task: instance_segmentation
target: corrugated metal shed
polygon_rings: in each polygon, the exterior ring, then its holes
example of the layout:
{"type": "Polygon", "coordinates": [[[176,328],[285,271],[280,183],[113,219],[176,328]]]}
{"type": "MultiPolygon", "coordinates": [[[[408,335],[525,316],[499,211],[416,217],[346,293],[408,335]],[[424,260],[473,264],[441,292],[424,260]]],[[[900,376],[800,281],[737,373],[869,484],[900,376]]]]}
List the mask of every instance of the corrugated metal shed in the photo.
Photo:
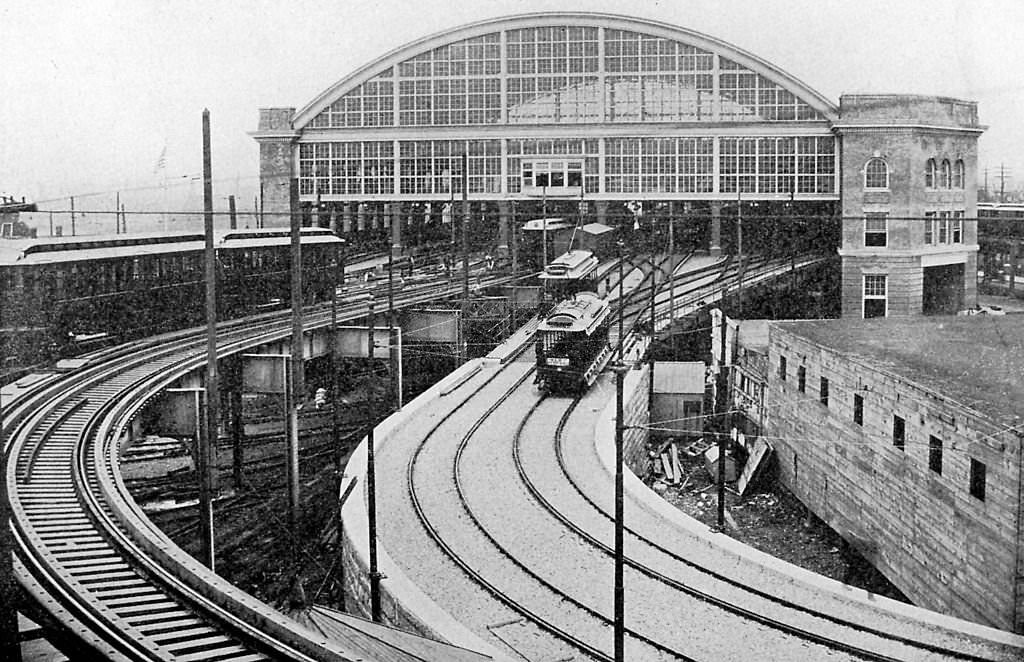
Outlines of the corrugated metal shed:
{"type": "Polygon", "coordinates": [[[703,395],[705,388],[706,365],[702,362],[659,362],[655,364],[654,377],[654,393],[663,393],[703,395]]]}

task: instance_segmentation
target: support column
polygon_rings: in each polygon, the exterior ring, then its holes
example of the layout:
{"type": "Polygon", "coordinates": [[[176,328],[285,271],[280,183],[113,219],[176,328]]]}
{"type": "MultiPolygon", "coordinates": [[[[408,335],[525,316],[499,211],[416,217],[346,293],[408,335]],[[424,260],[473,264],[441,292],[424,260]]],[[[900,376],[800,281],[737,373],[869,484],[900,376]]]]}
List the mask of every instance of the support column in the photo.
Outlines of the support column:
{"type": "Polygon", "coordinates": [[[347,236],[351,233],[352,229],[353,216],[352,213],[352,203],[344,202],[342,208],[342,233],[347,236]]]}
{"type": "Polygon", "coordinates": [[[509,253],[509,244],[510,228],[511,206],[510,202],[506,200],[500,200],[497,202],[498,210],[498,232],[496,257],[500,259],[508,258],[509,253]]]}
{"type": "Polygon", "coordinates": [[[366,231],[366,202],[360,202],[357,206],[356,216],[357,230],[360,234],[366,231]]]}
{"type": "Polygon", "coordinates": [[[391,254],[396,257],[402,254],[403,245],[402,224],[402,213],[401,206],[395,202],[390,205],[390,214],[387,206],[385,213],[389,216],[391,233],[391,254]]]}
{"type": "Polygon", "coordinates": [[[722,202],[718,201],[711,201],[711,234],[709,250],[712,257],[719,257],[722,251],[721,246],[721,218],[722,202]]]}
{"type": "Polygon", "coordinates": [[[329,228],[332,234],[338,236],[338,228],[337,209],[336,204],[331,204],[329,214],[329,228]]]}

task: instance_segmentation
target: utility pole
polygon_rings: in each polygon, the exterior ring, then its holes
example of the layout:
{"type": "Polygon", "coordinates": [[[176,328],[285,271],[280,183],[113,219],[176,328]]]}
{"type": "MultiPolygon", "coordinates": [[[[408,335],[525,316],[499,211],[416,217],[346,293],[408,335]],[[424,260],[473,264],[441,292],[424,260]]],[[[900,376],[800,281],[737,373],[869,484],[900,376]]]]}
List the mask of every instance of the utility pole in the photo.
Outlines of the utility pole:
{"type": "Polygon", "coordinates": [[[72,195],[70,198],[71,230],[71,236],[75,236],[76,232],[76,219],[74,203],[74,198],[72,195]]]}
{"type": "Polygon", "coordinates": [[[999,203],[1005,202],[1005,184],[1007,179],[1011,177],[1011,175],[1007,173],[1007,170],[1005,164],[1001,164],[999,170],[1000,189],[999,198],[999,203]]]}
{"type": "Polygon", "coordinates": [[[115,199],[115,234],[120,234],[120,211],[121,207],[120,202],[120,195],[118,190],[115,199]]]}
{"type": "Polygon", "coordinates": [[[401,367],[401,357],[396,336],[393,281],[393,252],[389,250],[387,267],[388,271],[388,302],[389,358],[391,377],[391,384],[394,397],[395,409],[399,410],[403,407],[402,396],[401,367]]]}
{"type": "Polygon", "coordinates": [[[463,286],[462,291],[464,306],[469,297],[469,266],[468,227],[470,219],[470,211],[468,199],[468,156],[466,152],[462,153],[462,192],[463,222],[461,230],[463,261],[463,286]]]}
{"type": "Polygon", "coordinates": [[[738,267],[738,307],[740,319],[743,315],[743,281],[744,275],[743,242],[742,207],[741,194],[738,190],[737,195],[737,245],[738,267]]]}
{"type": "Polygon", "coordinates": [[[121,205],[121,210],[122,232],[127,235],[127,220],[125,208],[125,204],[123,202],[121,205]]]}
{"type": "Polygon", "coordinates": [[[618,345],[617,360],[614,369],[616,378],[615,481],[614,587],[614,662],[624,662],[624,581],[623,577],[624,565],[624,504],[623,499],[624,423],[624,377],[627,369],[624,362],[624,306],[623,241],[620,237],[618,244],[619,264],[618,268],[619,282],[618,314],[618,345]]]}
{"type": "MultiPolygon", "coordinates": [[[[369,569],[371,609],[371,618],[373,622],[381,622],[380,574],[378,568],[377,549],[375,479],[375,449],[374,430],[376,421],[372,421],[367,437],[367,465],[366,478],[368,523],[369,569]]],[[[368,302],[368,355],[372,363],[374,352],[374,329],[375,319],[373,298],[368,302]]]]}
{"type": "Polygon", "coordinates": [[[720,331],[720,361],[718,379],[718,408],[721,414],[720,419],[720,428],[718,438],[718,484],[717,525],[719,529],[724,529],[725,503],[725,465],[728,433],[727,432],[728,425],[727,420],[728,409],[727,396],[726,360],[727,356],[726,344],[727,334],[727,319],[724,308],[724,295],[723,295],[720,319],[721,324],[720,331]]]}
{"type": "Polygon", "coordinates": [[[291,382],[286,385],[291,394],[288,410],[288,438],[287,461],[289,504],[289,530],[294,534],[297,530],[300,508],[300,479],[298,411],[303,398],[303,362],[304,358],[302,317],[303,313],[302,282],[301,219],[295,204],[296,197],[293,191],[290,195],[291,280],[292,329],[290,346],[291,382]]]}
{"type": "Polygon", "coordinates": [[[229,228],[233,230],[237,229],[236,204],[234,195],[228,195],[229,211],[229,228]]]}
{"type": "Polygon", "coordinates": [[[207,362],[205,392],[206,415],[204,421],[205,434],[200,432],[196,463],[199,476],[200,523],[203,561],[208,568],[214,571],[215,561],[212,501],[213,491],[211,472],[216,470],[216,446],[218,438],[218,384],[216,330],[217,313],[216,298],[216,261],[213,236],[212,181],[210,135],[210,117],[208,109],[204,109],[202,115],[203,149],[204,212],[207,345],[208,358],[207,362]]]}

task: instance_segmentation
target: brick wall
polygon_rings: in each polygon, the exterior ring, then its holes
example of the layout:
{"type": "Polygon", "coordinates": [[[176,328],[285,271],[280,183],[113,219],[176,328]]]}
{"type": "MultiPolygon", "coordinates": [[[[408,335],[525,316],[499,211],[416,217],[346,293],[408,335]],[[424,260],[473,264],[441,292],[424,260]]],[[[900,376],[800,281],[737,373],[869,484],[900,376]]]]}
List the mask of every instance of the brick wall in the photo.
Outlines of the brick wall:
{"type": "Polygon", "coordinates": [[[787,330],[771,326],[765,432],[776,448],[780,480],[820,518],[838,531],[917,605],[999,628],[1024,632],[1024,586],[1017,570],[1024,567],[1020,549],[1021,474],[1020,469],[1021,438],[996,424],[983,413],[852,357],[843,356],[787,330]],[[971,458],[986,465],[986,489],[984,502],[969,492],[971,458]],[[942,475],[929,469],[929,437],[943,440],[942,475]],[[905,420],[906,440],[903,451],[893,444],[893,415],[905,420]],[[829,379],[829,406],[819,403],[819,377],[829,379]],[[863,397],[863,425],[854,422],[854,394],[863,397]],[[801,364],[807,370],[806,393],[798,393],[796,371],[801,364]],[[780,356],[787,357],[787,380],[779,379],[780,356]]]}

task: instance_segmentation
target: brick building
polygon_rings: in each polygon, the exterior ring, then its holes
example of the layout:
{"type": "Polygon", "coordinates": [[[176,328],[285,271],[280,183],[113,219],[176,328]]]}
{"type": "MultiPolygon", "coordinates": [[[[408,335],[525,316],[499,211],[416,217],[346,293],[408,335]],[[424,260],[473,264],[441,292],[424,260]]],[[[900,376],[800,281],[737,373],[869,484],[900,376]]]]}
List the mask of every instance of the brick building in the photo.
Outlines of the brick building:
{"type": "Polygon", "coordinates": [[[832,320],[771,323],[770,327],[764,433],[777,452],[780,480],[817,515],[846,538],[918,606],[1020,633],[1024,631],[1024,488],[1021,468],[1024,434],[1024,317],[975,316],[906,320],[832,320]]]}

